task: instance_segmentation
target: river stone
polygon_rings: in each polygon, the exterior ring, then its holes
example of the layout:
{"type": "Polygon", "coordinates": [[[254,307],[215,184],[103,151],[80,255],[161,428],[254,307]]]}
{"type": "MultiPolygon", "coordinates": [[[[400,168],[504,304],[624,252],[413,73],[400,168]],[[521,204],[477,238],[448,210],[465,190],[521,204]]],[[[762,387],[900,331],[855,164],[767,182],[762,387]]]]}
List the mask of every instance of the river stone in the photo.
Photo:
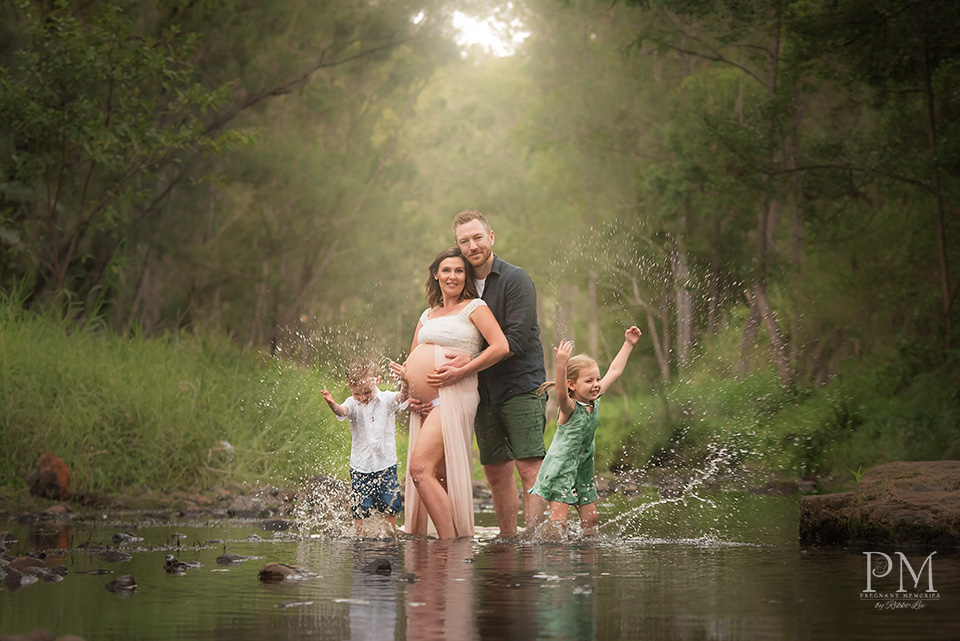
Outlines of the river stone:
{"type": "Polygon", "coordinates": [[[136,590],[137,586],[135,578],[131,575],[120,575],[115,579],[105,584],[105,589],[111,592],[121,594],[129,593],[136,590]]]}
{"type": "Polygon", "coordinates": [[[22,571],[27,568],[41,568],[46,569],[45,563],[41,560],[37,558],[29,556],[19,556],[12,560],[6,567],[9,569],[15,569],[19,571],[22,571]]]}
{"type": "Polygon", "coordinates": [[[391,562],[385,558],[379,557],[366,565],[362,570],[363,572],[371,574],[390,575],[392,570],[391,562]]]}
{"type": "Polygon", "coordinates": [[[277,582],[287,580],[303,580],[317,577],[318,575],[308,570],[291,565],[273,562],[269,562],[262,567],[258,574],[258,579],[265,582],[277,582]]]}
{"type": "Polygon", "coordinates": [[[237,518],[257,518],[263,510],[262,502],[257,499],[246,496],[237,496],[226,510],[229,516],[237,518]]]}
{"type": "Polygon", "coordinates": [[[63,504],[59,504],[48,507],[39,514],[41,519],[63,519],[69,517],[69,508],[63,504]]]}
{"type": "Polygon", "coordinates": [[[12,533],[8,531],[2,531],[0,534],[0,554],[4,554],[9,550],[15,545],[17,541],[12,533]]]}
{"type": "Polygon", "coordinates": [[[919,462],[893,462],[874,467],[866,472],[855,490],[841,493],[804,496],[800,499],[799,535],[801,545],[820,546],[856,544],[953,547],[960,546],[960,461],[923,461],[919,462]]]}
{"type": "Polygon", "coordinates": [[[247,560],[247,557],[246,557],[232,553],[225,553],[220,555],[215,559],[217,563],[223,565],[227,565],[241,563],[247,560]]]}
{"type": "Polygon", "coordinates": [[[111,542],[118,545],[124,545],[136,542],[140,542],[144,539],[128,532],[118,532],[111,536],[111,542]]]}
{"type": "Polygon", "coordinates": [[[171,554],[167,554],[165,560],[164,568],[167,573],[174,574],[185,574],[186,570],[202,568],[202,563],[195,561],[183,561],[179,560],[171,554]]]}
{"type": "Polygon", "coordinates": [[[128,561],[132,559],[132,555],[120,550],[108,549],[101,552],[98,556],[105,561],[110,563],[114,563],[128,561]]]}
{"type": "Polygon", "coordinates": [[[293,522],[282,519],[269,519],[261,521],[260,526],[262,530],[275,532],[286,531],[290,530],[293,526],[293,522]]]}
{"type": "Polygon", "coordinates": [[[5,569],[2,575],[4,584],[8,590],[15,591],[24,586],[32,584],[37,582],[37,577],[32,575],[23,573],[13,567],[9,569],[5,569]]]}

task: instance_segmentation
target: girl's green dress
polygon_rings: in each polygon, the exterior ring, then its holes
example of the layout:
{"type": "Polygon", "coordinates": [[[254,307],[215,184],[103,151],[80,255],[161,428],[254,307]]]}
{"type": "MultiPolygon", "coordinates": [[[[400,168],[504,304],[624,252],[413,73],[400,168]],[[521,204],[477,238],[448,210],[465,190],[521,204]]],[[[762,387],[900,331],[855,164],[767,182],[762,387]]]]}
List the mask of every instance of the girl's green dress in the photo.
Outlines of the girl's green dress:
{"type": "Polygon", "coordinates": [[[580,506],[596,502],[597,494],[594,484],[594,469],[595,436],[598,423],[599,397],[593,403],[592,413],[589,405],[575,400],[575,410],[565,425],[560,425],[541,466],[536,482],[530,492],[550,501],[580,506]]]}

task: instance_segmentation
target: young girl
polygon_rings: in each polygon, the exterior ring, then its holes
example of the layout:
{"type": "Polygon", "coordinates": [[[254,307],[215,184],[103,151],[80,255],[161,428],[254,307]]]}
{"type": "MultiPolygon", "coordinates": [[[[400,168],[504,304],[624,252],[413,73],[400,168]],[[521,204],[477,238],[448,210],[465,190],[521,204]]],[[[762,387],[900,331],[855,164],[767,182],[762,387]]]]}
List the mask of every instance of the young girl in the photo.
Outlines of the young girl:
{"type": "MultiPolygon", "coordinates": [[[[642,333],[635,325],[626,330],[624,343],[602,379],[597,361],[584,354],[571,356],[573,345],[572,341],[563,341],[556,349],[556,381],[566,380],[567,394],[558,394],[559,414],[557,432],[544,459],[535,484],[530,492],[549,501],[550,521],[555,527],[564,528],[570,504],[577,506],[581,521],[582,532],[586,535],[594,534],[598,521],[598,514],[595,505],[597,495],[593,480],[595,437],[598,421],[599,399],[623,372],[629,356],[642,333]]],[[[551,387],[557,383],[545,383],[544,387],[551,387]]]]}

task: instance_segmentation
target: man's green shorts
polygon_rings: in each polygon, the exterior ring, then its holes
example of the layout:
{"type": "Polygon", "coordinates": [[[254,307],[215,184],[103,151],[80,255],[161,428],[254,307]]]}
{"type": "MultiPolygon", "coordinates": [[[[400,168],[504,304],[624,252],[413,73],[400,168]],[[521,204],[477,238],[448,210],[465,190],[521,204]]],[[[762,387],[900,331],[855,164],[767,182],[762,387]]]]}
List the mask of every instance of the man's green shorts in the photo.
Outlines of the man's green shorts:
{"type": "Polygon", "coordinates": [[[546,395],[533,391],[511,397],[499,405],[481,402],[477,411],[475,426],[481,464],[485,465],[513,460],[529,458],[543,458],[546,452],[544,442],[546,395]]]}

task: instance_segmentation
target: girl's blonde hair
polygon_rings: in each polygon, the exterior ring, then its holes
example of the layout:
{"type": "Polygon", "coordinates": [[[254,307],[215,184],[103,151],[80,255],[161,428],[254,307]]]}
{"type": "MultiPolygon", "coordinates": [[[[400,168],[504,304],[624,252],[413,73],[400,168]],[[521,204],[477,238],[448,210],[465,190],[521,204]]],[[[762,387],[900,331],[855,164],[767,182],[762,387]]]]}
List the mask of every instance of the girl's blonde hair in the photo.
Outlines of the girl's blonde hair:
{"type": "MultiPolygon", "coordinates": [[[[591,357],[585,354],[578,354],[571,357],[567,364],[565,378],[568,381],[576,381],[582,371],[588,367],[596,366],[599,367],[597,361],[591,357]]],[[[558,387],[557,381],[547,381],[537,388],[538,393],[545,392],[558,387]]],[[[567,389],[568,395],[572,395],[569,389],[567,389]]]]}

